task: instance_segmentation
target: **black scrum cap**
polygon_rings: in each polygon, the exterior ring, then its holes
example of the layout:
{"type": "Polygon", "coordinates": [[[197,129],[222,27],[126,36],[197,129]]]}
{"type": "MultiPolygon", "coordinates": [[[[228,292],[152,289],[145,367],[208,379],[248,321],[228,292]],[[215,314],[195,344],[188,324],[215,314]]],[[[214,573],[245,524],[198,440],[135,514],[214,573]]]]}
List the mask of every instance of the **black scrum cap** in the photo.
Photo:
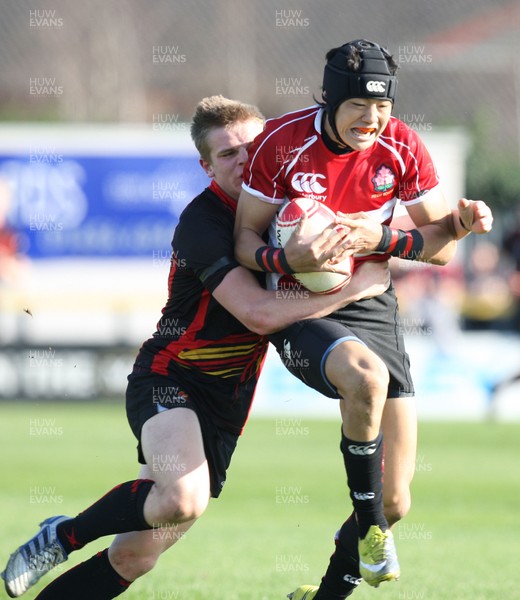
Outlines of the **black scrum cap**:
{"type": "Polygon", "coordinates": [[[394,102],[397,86],[397,77],[391,74],[387,60],[390,56],[387,50],[375,43],[362,39],[358,39],[347,43],[340,47],[334,55],[328,61],[324,70],[323,89],[329,122],[337,135],[334,119],[335,112],[341,103],[350,98],[376,98],[387,99],[394,102]],[[360,71],[351,71],[347,65],[347,57],[351,54],[353,47],[359,52],[361,60],[360,71]]]}

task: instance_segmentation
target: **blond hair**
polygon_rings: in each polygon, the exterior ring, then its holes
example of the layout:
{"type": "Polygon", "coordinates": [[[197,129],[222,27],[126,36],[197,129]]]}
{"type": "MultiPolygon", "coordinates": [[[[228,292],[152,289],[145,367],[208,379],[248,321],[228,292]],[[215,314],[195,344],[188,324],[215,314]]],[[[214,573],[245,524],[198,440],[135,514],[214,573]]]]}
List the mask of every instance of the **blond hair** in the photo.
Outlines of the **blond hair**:
{"type": "Polygon", "coordinates": [[[190,131],[192,139],[202,159],[209,161],[210,157],[210,149],[207,141],[208,135],[214,128],[227,127],[235,123],[251,120],[257,120],[263,124],[265,119],[261,112],[256,106],[229,99],[221,95],[215,95],[202,99],[197,106],[192,121],[190,131]]]}

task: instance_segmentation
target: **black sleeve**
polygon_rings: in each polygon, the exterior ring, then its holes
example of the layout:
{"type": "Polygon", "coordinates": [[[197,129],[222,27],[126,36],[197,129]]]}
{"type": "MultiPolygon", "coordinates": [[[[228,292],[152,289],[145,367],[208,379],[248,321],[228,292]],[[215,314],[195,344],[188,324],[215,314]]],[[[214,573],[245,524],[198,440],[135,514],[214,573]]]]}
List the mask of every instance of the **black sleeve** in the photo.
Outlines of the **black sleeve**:
{"type": "Polygon", "coordinates": [[[233,230],[234,218],[228,209],[211,204],[202,205],[202,210],[195,210],[199,207],[194,207],[182,214],[172,242],[173,254],[177,258],[178,267],[191,270],[206,288],[212,293],[217,286],[221,283],[227,273],[239,265],[234,256],[234,247],[233,230]]]}

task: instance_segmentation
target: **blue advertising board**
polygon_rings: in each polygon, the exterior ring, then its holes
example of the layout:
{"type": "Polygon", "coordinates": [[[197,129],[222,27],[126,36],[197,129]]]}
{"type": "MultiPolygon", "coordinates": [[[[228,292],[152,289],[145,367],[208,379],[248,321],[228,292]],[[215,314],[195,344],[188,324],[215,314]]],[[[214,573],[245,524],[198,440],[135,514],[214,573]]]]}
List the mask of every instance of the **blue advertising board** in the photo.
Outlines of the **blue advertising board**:
{"type": "Polygon", "coordinates": [[[210,182],[200,166],[195,149],[185,141],[187,136],[166,138],[155,134],[136,136],[130,146],[125,146],[129,136],[123,137],[116,131],[109,134],[105,131],[95,143],[85,137],[85,149],[79,136],[73,145],[52,137],[45,140],[36,135],[12,153],[0,146],[0,180],[7,184],[10,195],[8,222],[23,238],[26,253],[32,258],[55,258],[67,256],[98,257],[138,257],[149,256],[170,243],[172,232],[184,207],[210,182]]]}

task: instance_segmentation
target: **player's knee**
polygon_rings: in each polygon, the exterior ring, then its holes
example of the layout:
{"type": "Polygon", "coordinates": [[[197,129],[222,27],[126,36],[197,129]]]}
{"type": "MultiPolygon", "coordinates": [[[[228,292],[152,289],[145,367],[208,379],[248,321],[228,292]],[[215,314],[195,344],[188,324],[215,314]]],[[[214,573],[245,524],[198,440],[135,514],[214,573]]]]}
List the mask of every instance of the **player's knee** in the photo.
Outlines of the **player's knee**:
{"type": "Polygon", "coordinates": [[[193,489],[187,489],[181,486],[177,486],[173,488],[165,490],[161,495],[162,512],[162,521],[167,524],[175,524],[187,522],[198,518],[203,514],[207,507],[209,500],[209,494],[205,490],[193,489]]]}
{"type": "Polygon", "coordinates": [[[208,505],[209,497],[198,493],[191,494],[188,494],[181,497],[178,503],[174,522],[179,523],[190,521],[199,518],[205,511],[208,505]]]}
{"type": "Polygon", "coordinates": [[[392,526],[406,516],[411,508],[411,497],[409,492],[399,494],[397,493],[388,498],[384,498],[384,513],[389,525],[392,526]]]}
{"type": "Polygon", "coordinates": [[[376,357],[367,364],[362,364],[359,366],[358,373],[360,396],[365,403],[376,404],[384,404],[388,394],[389,374],[386,365],[378,358],[376,357]]]}
{"type": "Polygon", "coordinates": [[[389,379],[388,369],[381,359],[374,354],[368,352],[362,354],[343,366],[335,367],[331,375],[331,382],[335,385],[342,397],[359,404],[369,409],[385,402],[387,395],[389,379]]]}

